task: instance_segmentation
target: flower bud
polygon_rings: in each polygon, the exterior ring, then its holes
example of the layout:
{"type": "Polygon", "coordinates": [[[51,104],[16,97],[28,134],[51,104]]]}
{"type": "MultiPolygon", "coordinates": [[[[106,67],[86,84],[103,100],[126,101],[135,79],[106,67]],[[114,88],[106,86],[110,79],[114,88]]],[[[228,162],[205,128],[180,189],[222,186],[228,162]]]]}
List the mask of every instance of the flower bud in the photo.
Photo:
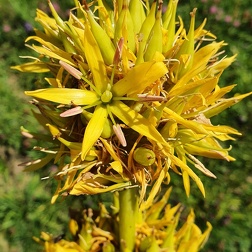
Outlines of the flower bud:
{"type": "Polygon", "coordinates": [[[102,252],[115,252],[115,248],[113,244],[109,241],[105,242],[103,245],[102,252]]]}
{"type": "Polygon", "coordinates": [[[144,166],[148,166],[152,165],[155,161],[155,153],[151,150],[147,148],[142,147],[138,147],[134,152],[133,157],[136,162],[144,166]]]}

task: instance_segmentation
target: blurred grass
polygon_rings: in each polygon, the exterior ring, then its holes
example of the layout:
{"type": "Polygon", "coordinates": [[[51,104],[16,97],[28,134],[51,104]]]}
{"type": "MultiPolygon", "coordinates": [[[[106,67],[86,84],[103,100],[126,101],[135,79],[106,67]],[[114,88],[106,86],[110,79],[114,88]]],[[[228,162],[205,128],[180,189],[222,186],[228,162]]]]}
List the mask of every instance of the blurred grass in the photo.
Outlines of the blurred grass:
{"type": "MultiPolygon", "coordinates": [[[[41,181],[40,177],[44,174],[34,173],[28,174],[19,172],[21,168],[16,165],[27,159],[27,155],[34,155],[29,151],[32,147],[20,134],[19,127],[23,125],[30,129],[38,127],[30,112],[30,107],[27,99],[23,94],[23,90],[28,90],[42,82],[43,76],[19,73],[10,70],[9,66],[21,63],[20,55],[27,55],[32,53],[24,45],[25,38],[32,33],[31,27],[36,25],[34,21],[37,6],[47,12],[47,1],[30,0],[22,0],[8,1],[0,0],[0,84],[0,95],[1,99],[0,110],[0,203],[0,251],[13,252],[40,251],[38,245],[32,241],[32,235],[39,236],[41,230],[53,233],[56,237],[67,229],[67,207],[72,205],[75,199],[58,203],[56,206],[50,206],[50,200],[54,186],[50,181],[41,181]]],[[[230,163],[220,161],[202,160],[207,167],[217,175],[217,181],[199,174],[206,187],[206,199],[202,198],[196,187],[192,184],[192,195],[187,199],[181,182],[176,175],[172,174],[174,190],[172,196],[172,201],[183,201],[188,210],[190,206],[195,208],[198,223],[203,229],[207,220],[211,222],[214,228],[211,237],[204,250],[208,252],[214,251],[241,252],[252,251],[251,235],[252,231],[252,180],[251,147],[252,135],[251,131],[252,121],[252,101],[250,97],[213,119],[215,124],[227,124],[233,126],[243,133],[243,136],[238,138],[236,142],[226,143],[234,145],[231,153],[238,161],[230,163]]],[[[227,56],[238,53],[237,60],[223,75],[220,81],[220,85],[238,84],[232,94],[251,91],[252,75],[251,76],[252,63],[250,59],[252,52],[252,7],[249,0],[213,1],[180,0],[178,11],[185,21],[186,27],[189,20],[189,12],[197,5],[197,22],[198,26],[206,16],[208,20],[206,28],[215,34],[219,40],[224,40],[230,44],[225,48],[227,56]],[[231,21],[227,22],[227,17],[231,17],[231,21]],[[234,25],[238,19],[239,26],[234,25]]],[[[82,204],[94,207],[99,199],[99,198],[78,198],[82,204]]],[[[67,9],[72,6],[72,1],[62,1],[60,12],[62,17],[67,15],[67,9]]]]}

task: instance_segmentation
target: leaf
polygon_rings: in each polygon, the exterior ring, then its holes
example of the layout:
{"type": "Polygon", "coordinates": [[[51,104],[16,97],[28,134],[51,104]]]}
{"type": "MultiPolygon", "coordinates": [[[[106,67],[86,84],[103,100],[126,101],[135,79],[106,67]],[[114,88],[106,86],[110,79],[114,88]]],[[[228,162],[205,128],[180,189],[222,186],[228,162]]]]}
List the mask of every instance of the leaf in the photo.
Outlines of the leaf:
{"type": "Polygon", "coordinates": [[[62,104],[72,104],[72,103],[76,105],[89,105],[98,101],[98,97],[97,97],[96,93],[95,93],[91,91],[79,89],[59,88],[50,88],[46,89],[41,89],[33,91],[25,91],[25,94],[29,96],[33,96],[33,97],[54,102],[62,104]]]}

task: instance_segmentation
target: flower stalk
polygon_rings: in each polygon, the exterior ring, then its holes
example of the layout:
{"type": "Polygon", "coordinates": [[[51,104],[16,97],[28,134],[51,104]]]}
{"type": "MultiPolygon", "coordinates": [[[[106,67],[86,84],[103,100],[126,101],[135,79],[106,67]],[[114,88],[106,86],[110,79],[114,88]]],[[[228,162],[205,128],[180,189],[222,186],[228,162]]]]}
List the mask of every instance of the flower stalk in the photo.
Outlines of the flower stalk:
{"type": "Polygon", "coordinates": [[[130,189],[126,189],[119,192],[119,203],[120,207],[119,214],[119,227],[120,247],[122,252],[129,252],[134,251],[136,238],[136,220],[138,213],[139,204],[138,199],[138,188],[128,188],[130,189]]]}

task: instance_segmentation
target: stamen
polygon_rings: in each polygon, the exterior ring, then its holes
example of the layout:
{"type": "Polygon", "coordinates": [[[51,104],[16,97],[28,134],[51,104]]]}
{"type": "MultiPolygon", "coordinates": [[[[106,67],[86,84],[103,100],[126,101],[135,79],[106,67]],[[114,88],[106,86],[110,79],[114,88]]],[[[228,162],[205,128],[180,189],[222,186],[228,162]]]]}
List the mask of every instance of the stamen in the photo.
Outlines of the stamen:
{"type": "Polygon", "coordinates": [[[140,101],[145,102],[158,101],[162,101],[160,102],[164,101],[167,101],[167,98],[162,96],[158,96],[145,94],[139,94],[137,95],[140,101]]]}
{"type": "Polygon", "coordinates": [[[119,61],[120,62],[122,54],[122,51],[124,40],[123,36],[118,42],[116,50],[114,57],[113,62],[114,65],[118,65],[119,61]]]}
{"type": "Polygon", "coordinates": [[[79,106],[72,108],[68,110],[67,110],[60,114],[61,117],[66,117],[73,116],[79,114],[83,112],[83,108],[79,106]]]}
{"type": "Polygon", "coordinates": [[[83,74],[80,71],[69,64],[65,62],[60,60],[59,63],[67,72],[77,79],[80,80],[83,74]]]}
{"type": "Polygon", "coordinates": [[[119,124],[115,124],[117,125],[113,125],[113,128],[114,132],[116,135],[119,141],[122,145],[124,147],[128,146],[127,145],[127,143],[123,132],[119,124]]]}

